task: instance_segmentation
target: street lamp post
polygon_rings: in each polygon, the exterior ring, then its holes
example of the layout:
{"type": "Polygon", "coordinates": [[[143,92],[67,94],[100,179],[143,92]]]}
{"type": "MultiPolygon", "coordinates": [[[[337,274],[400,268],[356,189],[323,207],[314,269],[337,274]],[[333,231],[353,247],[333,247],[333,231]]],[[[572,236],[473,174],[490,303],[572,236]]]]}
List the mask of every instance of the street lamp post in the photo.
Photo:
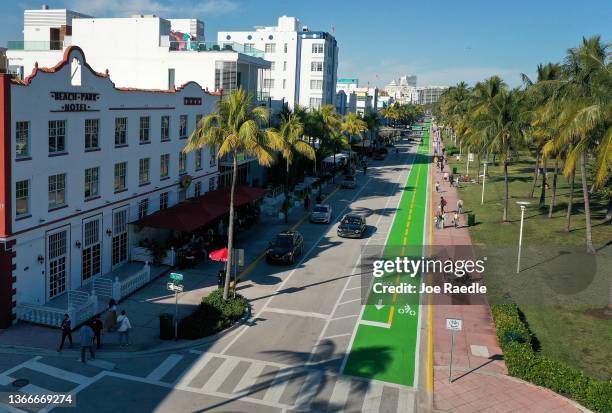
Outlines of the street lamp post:
{"type": "Polygon", "coordinates": [[[485,160],[484,165],[484,171],[482,177],[483,179],[482,184],[481,201],[481,205],[485,204],[484,203],[485,182],[486,178],[487,170],[487,163],[485,160]]]}
{"type": "Polygon", "coordinates": [[[517,269],[517,274],[520,273],[521,254],[522,246],[523,227],[524,223],[524,214],[526,207],[526,206],[530,204],[530,202],[523,201],[519,201],[516,203],[520,206],[521,210],[521,219],[520,226],[519,241],[518,248],[517,269]]]}

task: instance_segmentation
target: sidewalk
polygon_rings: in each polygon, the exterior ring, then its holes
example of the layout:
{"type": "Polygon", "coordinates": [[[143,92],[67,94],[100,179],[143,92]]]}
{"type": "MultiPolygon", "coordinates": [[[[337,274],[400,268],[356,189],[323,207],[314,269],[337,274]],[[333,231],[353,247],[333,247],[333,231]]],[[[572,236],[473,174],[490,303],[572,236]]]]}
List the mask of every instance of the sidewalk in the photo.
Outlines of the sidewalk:
{"type": "MultiPolygon", "coordinates": [[[[508,376],[501,350],[498,345],[495,328],[488,304],[476,303],[469,305],[452,305],[442,297],[434,299],[433,318],[434,398],[433,403],[434,411],[455,412],[556,412],[573,412],[588,411],[575,403],[547,389],[536,386],[516,378],[508,376]],[[445,318],[458,318],[463,320],[463,330],[455,333],[453,359],[452,384],[448,380],[448,372],[450,357],[451,335],[445,324],[445,318]]],[[[459,228],[453,228],[452,219],[458,198],[457,190],[443,180],[443,173],[432,164],[430,164],[432,201],[435,211],[442,195],[447,201],[447,221],[444,229],[433,229],[433,245],[455,246],[472,244],[466,223],[467,219],[465,212],[461,217],[459,228]],[[434,187],[436,181],[440,181],[440,193],[435,193],[434,187]]],[[[464,205],[464,209],[470,210],[470,205],[464,205]]],[[[445,164],[445,169],[448,173],[449,166],[445,164]]]]}
{"type": "MultiPolygon", "coordinates": [[[[163,313],[175,314],[174,294],[167,291],[167,281],[166,272],[118,304],[118,311],[125,309],[133,327],[130,333],[131,345],[126,349],[118,346],[118,333],[104,331],[102,338],[102,352],[120,352],[148,351],[159,349],[169,350],[194,345],[206,339],[192,341],[184,340],[160,340],[159,335],[159,315],[163,313]]],[[[275,234],[297,224],[306,216],[303,206],[293,207],[289,215],[289,223],[285,224],[282,219],[262,215],[260,223],[237,235],[236,248],[243,248],[245,252],[245,267],[240,276],[244,279],[256,264],[272,238],[275,234]]],[[[184,276],[184,293],[180,294],[178,304],[179,319],[191,313],[200,303],[202,298],[217,288],[217,275],[223,264],[207,260],[193,268],[179,270],[184,276]]],[[[20,322],[7,330],[0,330],[0,348],[28,350],[46,350],[55,352],[61,339],[61,333],[59,329],[24,322],[20,322]]],[[[64,347],[64,353],[71,353],[80,350],[78,329],[71,333],[74,343],[72,352],[67,341],[64,347]]],[[[323,190],[323,197],[328,196],[336,189],[336,185],[329,183],[323,190]]]]}

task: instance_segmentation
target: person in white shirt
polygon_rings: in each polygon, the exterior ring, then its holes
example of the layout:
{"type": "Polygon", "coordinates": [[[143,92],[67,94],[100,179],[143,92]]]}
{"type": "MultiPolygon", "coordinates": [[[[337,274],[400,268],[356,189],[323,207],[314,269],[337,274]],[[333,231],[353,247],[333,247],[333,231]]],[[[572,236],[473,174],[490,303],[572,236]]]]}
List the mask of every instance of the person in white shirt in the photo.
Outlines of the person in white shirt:
{"type": "Polygon", "coordinates": [[[125,310],[121,310],[121,315],[117,319],[117,323],[118,327],[117,330],[119,333],[119,342],[120,346],[124,346],[123,342],[125,338],[125,346],[129,346],[129,331],[132,327],[128,317],[125,310]]]}

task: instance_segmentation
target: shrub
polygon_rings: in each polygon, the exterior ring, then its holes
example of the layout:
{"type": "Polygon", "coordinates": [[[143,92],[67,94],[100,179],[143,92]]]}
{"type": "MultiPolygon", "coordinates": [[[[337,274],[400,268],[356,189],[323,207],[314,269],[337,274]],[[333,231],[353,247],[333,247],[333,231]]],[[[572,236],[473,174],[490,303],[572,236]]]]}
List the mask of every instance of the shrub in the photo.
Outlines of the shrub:
{"type": "Polygon", "coordinates": [[[459,153],[459,149],[455,146],[451,144],[445,146],[446,149],[445,154],[450,157],[459,153]]]}
{"type": "Polygon", "coordinates": [[[503,352],[506,365],[510,374],[540,386],[546,387],[558,393],[577,400],[589,408],[604,413],[612,413],[612,381],[598,381],[586,375],[581,371],[558,361],[553,360],[534,351],[532,345],[532,335],[521,318],[521,314],[517,306],[513,304],[505,304],[501,305],[492,305],[491,310],[497,331],[497,335],[503,352]]]}
{"type": "Polygon", "coordinates": [[[201,304],[195,309],[193,313],[181,320],[179,324],[179,337],[187,339],[196,339],[212,335],[229,327],[239,320],[243,315],[247,307],[247,300],[242,296],[238,294],[230,296],[227,301],[223,300],[223,289],[217,289],[206,297],[202,298],[201,304]]]}

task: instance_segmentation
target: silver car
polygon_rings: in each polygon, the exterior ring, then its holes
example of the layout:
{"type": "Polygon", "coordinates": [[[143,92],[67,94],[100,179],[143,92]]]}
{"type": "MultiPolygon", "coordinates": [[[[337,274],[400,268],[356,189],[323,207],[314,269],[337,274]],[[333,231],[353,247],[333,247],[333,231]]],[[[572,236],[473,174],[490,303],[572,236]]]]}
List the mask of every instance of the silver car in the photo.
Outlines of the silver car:
{"type": "Polygon", "coordinates": [[[332,219],[332,209],[330,205],[326,204],[317,204],[314,208],[310,215],[310,222],[315,223],[324,223],[329,224],[332,219]]]}

